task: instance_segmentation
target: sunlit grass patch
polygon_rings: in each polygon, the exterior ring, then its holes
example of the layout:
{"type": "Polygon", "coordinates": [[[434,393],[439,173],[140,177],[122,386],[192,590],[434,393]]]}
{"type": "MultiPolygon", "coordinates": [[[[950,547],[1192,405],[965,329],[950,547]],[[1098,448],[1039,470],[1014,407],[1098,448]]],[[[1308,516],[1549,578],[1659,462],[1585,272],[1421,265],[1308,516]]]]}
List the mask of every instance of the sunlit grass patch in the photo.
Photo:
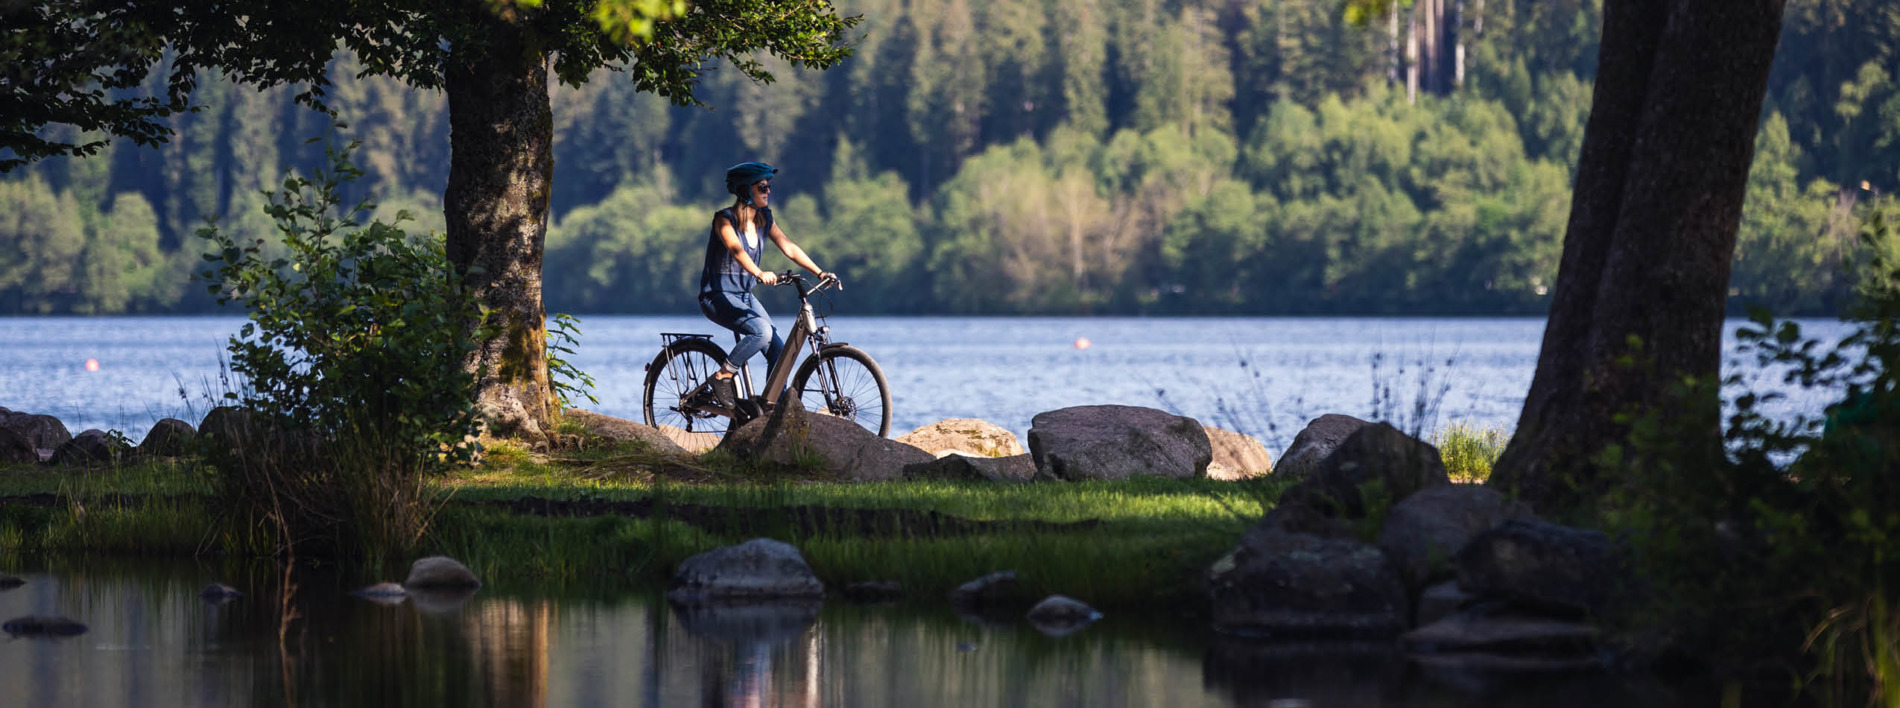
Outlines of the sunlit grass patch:
{"type": "Polygon", "coordinates": [[[1428,440],[1438,448],[1447,470],[1454,481],[1481,483],[1488,480],[1494,464],[1510,441],[1510,434],[1500,428],[1475,426],[1463,423],[1457,423],[1436,432],[1428,440]]]}

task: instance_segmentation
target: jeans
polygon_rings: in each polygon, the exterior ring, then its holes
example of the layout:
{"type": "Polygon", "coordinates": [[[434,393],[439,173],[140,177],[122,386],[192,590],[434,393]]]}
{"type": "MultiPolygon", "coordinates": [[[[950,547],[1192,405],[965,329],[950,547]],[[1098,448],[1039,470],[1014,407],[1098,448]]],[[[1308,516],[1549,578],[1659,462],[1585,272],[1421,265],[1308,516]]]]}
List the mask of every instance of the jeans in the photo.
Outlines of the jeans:
{"type": "Polygon", "coordinates": [[[709,320],[738,334],[741,338],[729,353],[728,365],[734,370],[742,368],[751,357],[763,350],[766,354],[768,377],[771,368],[779,359],[784,343],[763,306],[751,293],[737,293],[714,291],[700,294],[699,303],[701,311],[709,320]]]}

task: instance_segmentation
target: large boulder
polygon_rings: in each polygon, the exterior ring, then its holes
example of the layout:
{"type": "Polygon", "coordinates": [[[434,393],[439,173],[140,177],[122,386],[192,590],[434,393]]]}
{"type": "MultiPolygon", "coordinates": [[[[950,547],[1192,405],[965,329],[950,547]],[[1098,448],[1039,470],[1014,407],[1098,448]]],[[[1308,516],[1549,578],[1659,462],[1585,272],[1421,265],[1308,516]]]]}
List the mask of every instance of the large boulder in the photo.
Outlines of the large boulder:
{"type": "Polygon", "coordinates": [[[1213,452],[1206,432],[1196,420],[1149,408],[1117,405],[1066,407],[1034,416],[1029,434],[1029,446],[1040,474],[1064,480],[1120,480],[1141,474],[1181,479],[1204,477],[1213,452]]]}
{"type": "Polygon", "coordinates": [[[50,415],[40,415],[21,412],[8,412],[0,415],[0,428],[6,428],[22,435],[30,442],[33,448],[40,450],[54,450],[72,439],[72,435],[60,420],[50,415]]]}
{"type": "Polygon", "coordinates": [[[681,562],[667,592],[668,599],[678,603],[771,600],[793,598],[823,598],[824,587],[794,546],[775,540],[761,538],[695,555],[681,562]]]}
{"type": "Polygon", "coordinates": [[[1369,506],[1368,492],[1376,487],[1386,503],[1395,504],[1424,489],[1451,485],[1450,479],[1437,449],[1386,424],[1380,423],[1362,427],[1350,435],[1300,483],[1284,493],[1281,504],[1300,503],[1315,507],[1329,514],[1351,518],[1364,518],[1369,506]]]}
{"type": "Polygon", "coordinates": [[[1280,457],[1274,471],[1276,475],[1297,479],[1305,477],[1336,449],[1348,436],[1371,423],[1354,417],[1338,414],[1326,414],[1309,422],[1280,457]]]}
{"type": "Polygon", "coordinates": [[[20,433],[9,428],[0,427],[0,465],[9,464],[37,464],[40,460],[38,453],[29,439],[20,433]]]}
{"type": "Polygon", "coordinates": [[[285,462],[292,462],[304,466],[315,465],[327,453],[312,436],[283,430],[257,412],[238,407],[220,406],[208,412],[198,427],[199,448],[206,461],[222,470],[239,473],[247,479],[285,462]]]}
{"type": "Polygon", "coordinates": [[[941,457],[945,452],[956,451],[972,456],[999,458],[1026,454],[1027,452],[1014,434],[990,422],[978,419],[960,418],[943,420],[920,427],[895,439],[941,457]]]}
{"type": "Polygon", "coordinates": [[[476,588],[482,584],[473,572],[460,562],[447,556],[429,556],[414,561],[408,576],[403,584],[406,589],[431,588],[476,588]]]}
{"type": "Polygon", "coordinates": [[[726,435],[720,446],[743,458],[766,460],[783,466],[794,466],[813,458],[828,472],[845,481],[863,482],[901,479],[905,466],[931,461],[932,455],[912,446],[879,436],[849,420],[827,415],[812,415],[795,404],[781,407],[771,415],[751,421],[726,435]]]}
{"type": "Polygon", "coordinates": [[[136,449],[137,455],[156,457],[177,457],[186,455],[194,450],[196,443],[196,432],[189,423],[177,419],[167,418],[157,421],[136,449]]]}
{"type": "Polygon", "coordinates": [[[1494,490],[1474,485],[1452,485],[1421,490],[1401,501],[1389,510],[1380,532],[1379,544],[1396,563],[1409,587],[1421,587],[1443,571],[1450,572],[1450,560],[1473,538],[1507,519],[1532,517],[1529,507],[1494,490]]]}
{"type": "Polygon", "coordinates": [[[1406,590],[1395,568],[1379,548],[1352,539],[1333,539],[1270,529],[1242,536],[1242,543],[1212,566],[1207,577],[1215,628],[1224,633],[1275,638],[1374,638],[1394,636],[1409,627],[1410,612],[1406,590]]]}
{"type": "Polygon", "coordinates": [[[952,453],[934,460],[906,465],[901,478],[908,480],[934,480],[1012,482],[1029,482],[1035,479],[1037,469],[1031,455],[1023,454],[1000,458],[984,457],[973,457],[952,453]]]}
{"type": "Polygon", "coordinates": [[[694,454],[660,429],[645,424],[575,408],[569,408],[562,411],[566,419],[577,423],[594,435],[622,442],[631,441],[639,443],[662,455],[684,457],[694,454]]]}
{"type": "Polygon", "coordinates": [[[1207,471],[1208,478],[1223,481],[1234,481],[1266,475],[1273,472],[1271,455],[1262,443],[1251,436],[1210,426],[1203,426],[1209,438],[1213,457],[1207,471]]]}
{"type": "Polygon", "coordinates": [[[1533,519],[1511,519],[1472,539],[1454,558],[1459,588],[1479,596],[1505,599],[1522,606],[1569,614],[1596,614],[1606,609],[1624,576],[1622,560],[1615,545],[1602,532],[1563,526],[1533,519]]]}
{"type": "Polygon", "coordinates": [[[125,457],[130,450],[121,440],[101,430],[89,429],[74,437],[56,449],[51,460],[51,464],[63,466],[84,466],[114,463],[125,457]]]}

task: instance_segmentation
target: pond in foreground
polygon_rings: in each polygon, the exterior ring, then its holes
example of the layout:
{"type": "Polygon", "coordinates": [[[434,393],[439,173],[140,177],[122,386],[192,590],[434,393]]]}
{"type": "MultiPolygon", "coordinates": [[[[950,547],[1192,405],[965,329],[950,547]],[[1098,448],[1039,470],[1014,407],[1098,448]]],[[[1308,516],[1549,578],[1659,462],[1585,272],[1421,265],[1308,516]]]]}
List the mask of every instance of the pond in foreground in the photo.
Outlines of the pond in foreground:
{"type": "Polygon", "coordinates": [[[1509,706],[1662,706],[1711,704],[1715,696],[1698,688],[1618,675],[1504,677],[1429,669],[1377,645],[1262,643],[1217,638],[1200,621],[1172,616],[1161,607],[1148,614],[1121,612],[1068,637],[1047,637],[1027,625],[961,620],[940,602],[871,606],[829,601],[820,608],[769,613],[704,613],[673,608],[655,592],[602,582],[550,590],[502,580],[470,596],[381,605],[347,594],[368,580],[324,569],[298,567],[288,578],[273,565],[183,561],[151,562],[28,558],[5,565],[28,584],[0,592],[0,620],[30,615],[62,615],[90,625],[88,633],[65,639],[0,638],[0,704],[113,706],[256,705],[339,706],[508,706],[845,705],[922,707],[1010,705],[1509,706]],[[197,595],[210,582],[227,582],[246,593],[242,599],[213,605],[197,595]]]}

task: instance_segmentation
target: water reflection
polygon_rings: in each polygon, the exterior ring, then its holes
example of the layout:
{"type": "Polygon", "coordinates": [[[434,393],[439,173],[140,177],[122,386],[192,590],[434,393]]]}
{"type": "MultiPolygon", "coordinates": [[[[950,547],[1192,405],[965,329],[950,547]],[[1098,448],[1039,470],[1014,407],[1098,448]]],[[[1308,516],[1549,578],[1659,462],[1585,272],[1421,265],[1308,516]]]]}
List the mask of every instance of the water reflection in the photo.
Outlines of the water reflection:
{"type": "Polygon", "coordinates": [[[1707,704],[1708,696],[1692,688],[1598,675],[1509,678],[1474,672],[1423,668],[1377,644],[1273,644],[1213,639],[1179,618],[1117,615],[1065,639],[1045,636],[1028,626],[965,623],[946,608],[805,603],[762,607],[674,607],[655,595],[622,587],[590,587],[553,592],[501,583],[471,595],[421,595],[387,607],[346,594],[367,580],[303,567],[286,574],[269,565],[58,561],[21,569],[29,585],[0,593],[0,620],[26,615],[64,615],[91,625],[90,633],[67,640],[0,640],[0,704],[118,706],[193,705],[336,706],[767,706],[1172,705],[1455,706],[1459,705],[1620,706],[1707,704]],[[198,598],[198,590],[213,581],[228,582],[246,596],[217,605],[198,598]]]}

